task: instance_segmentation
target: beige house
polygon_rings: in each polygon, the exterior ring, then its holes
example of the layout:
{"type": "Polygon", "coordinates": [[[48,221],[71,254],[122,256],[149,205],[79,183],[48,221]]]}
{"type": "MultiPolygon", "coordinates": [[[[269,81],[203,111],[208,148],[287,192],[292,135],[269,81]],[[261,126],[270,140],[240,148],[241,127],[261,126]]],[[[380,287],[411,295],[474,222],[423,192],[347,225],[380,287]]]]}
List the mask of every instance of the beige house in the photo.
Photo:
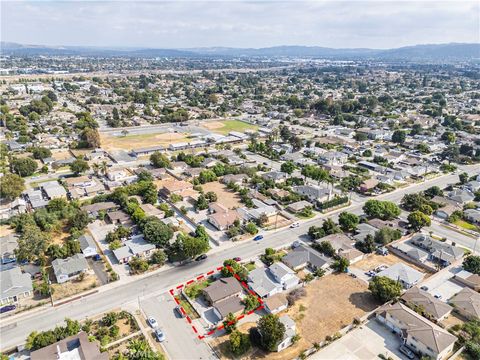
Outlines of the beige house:
{"type": "Polygon", "coordinates": [[[457,312],[463,316],[468,319],[480,319],[480,293],[477,292],[465,286],[462,290],[449,300],[450,304],[452,304],[457,312]]]}
{"type": "Polygon", "coordinates": [[[428,314],[429,317],[437,321],[441,320],[449,316],[453,308],[449,305],[442,301],[434,297],[426,291],[422,290],[417,287],[412,287],[406,292],[404,294],[401,298],[404,302],[412,308],[417,307],[423,309],[424,314],[428,314]]]}
{"type": "Polygon", "coordinates": [[[440,360],[447,359],[453,350],[454,344],[457,340],[455,336],[426,319],[400,302],[393,304],[387,304],[379,308],[376,313],[377,320],[401,338],[404,344],[420,356],[426,355],[436,360],[440,360]]]}

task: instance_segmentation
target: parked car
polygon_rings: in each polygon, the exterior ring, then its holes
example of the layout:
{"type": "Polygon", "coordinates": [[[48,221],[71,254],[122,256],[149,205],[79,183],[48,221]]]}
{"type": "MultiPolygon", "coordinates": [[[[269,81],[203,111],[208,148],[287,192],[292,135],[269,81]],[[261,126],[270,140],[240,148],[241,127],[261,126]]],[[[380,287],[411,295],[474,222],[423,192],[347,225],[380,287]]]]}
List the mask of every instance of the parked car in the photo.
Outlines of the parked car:
{"type": "Polygon", "coordinates": [[[205,254],[203,254],[199,256],[194,260],[197,261],[201,261],[207,259],[207,255],[205,254]]]}
{"type": "Polygon", "coordinates": [[[442,296],[438,294],[434,295],[434,297],[438,299],[442,299],[442,296]]]}
{"type": "Polygon", "coordinates": [[[14,310],[16,309],[16,305],[7,305],[5,306],[0,308],[0,313],[3,313],[14,310]]]}
{"type": "Polygon", "coordinates": [[[403,353],[405,355],[410,359],[414,359],[415,358],[415,354],[408,348],[404,345],[402,345],[399,349],[399,351],[403,353]]]}
{"type": "Polygon", "coordinates": [[[257,241],[259,241],[263,239],[264,238],[263,235],[258,235],[252,240],[257,241]]]}
{"type": "Polygon", "coordinates": [[[166,339],[165,335],[162,330],[158,329],[156,329],[155,332],[155,336],[159,342],[162,342],[166,339]]]}
{"type": "Polygon", "coordinates": [[[175,310],[177,313],[181,318],[185,317],[185,315],[182,311],[180,306],[176,306],[175,309],[175,310]]]}
{"type": "Polygon", "coordinates": [[[426,286],[421,286],[420,289],[426,291],[428,291],[429,288],[426,286]]]}
{"type": "Polygon", "coordinates": [[[150,316],[147,320],[148,324],[153,328],[154,328],[154,329],[158,327],[158,324],[155,318],[151,317],[150,316]]]}
{"type": "Polygon", "coordinates": [[[93,259],[95,260],[93,261],[100,261],[101,260],[101,256],[99,254],[95,254],[97,255],[94,255],[93,259]]]}
{"type": "Polygon", "coordinates": [[[241,260],[241,258],[240,257],[236,257],[232,259],[236,261],[236,262],[240,262],[241,260]]]}
{"type": "Polygon", "coordinates": [[[301,245],[300,241],[297,240],[292,243],[292,248],[294,249],[301,245]]]}
{"type": "Polygon", "coordinates": [[[290,228],[298,228],[299,227],[299,223],[297,222],[293,223],[290,225],[290,228]]]}

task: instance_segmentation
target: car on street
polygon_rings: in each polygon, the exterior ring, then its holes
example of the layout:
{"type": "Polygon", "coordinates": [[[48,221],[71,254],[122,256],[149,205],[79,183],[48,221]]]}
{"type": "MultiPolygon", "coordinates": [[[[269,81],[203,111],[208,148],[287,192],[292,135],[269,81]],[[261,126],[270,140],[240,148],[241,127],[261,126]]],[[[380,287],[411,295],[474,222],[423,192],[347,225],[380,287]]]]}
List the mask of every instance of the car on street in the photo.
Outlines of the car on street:
{"type": "Polygon", "coordinates": [[[410,359],[414,359],[415,358],[415,354],[408,348],[404,345],[402,345],[399,349],[399,351],[403,353],[405,355],[410,359]]]}
{"type": "Polygon", "coordinates": [[[148,324],[153,328],[154,328],[154,329],[158,327],[158,323],[155,318],[151,317],[150,316],[147,320],[148,324]]]}
{"type": "Polygon", "coordinates": [[[166,338],[164,332],[162,330],[158,329],[156,329],[154,333],[155,333],[155,336],[159,342],[161,342],[165,341],[166,338]]]}
{"type": "Polygon", "coordinates": [[[205,254],[203,254],[199,256],[194,260],[197,261],[201,261],[207,259],[207,255],[205,254]]]}
{"type": "Polygon", "coordinates": [[[291,223],[290,228],[298,228],[299,227],[299,223],[297,222],[296,222],[292,224],[291,223]]]}
{"type": "Polygon", "coordinates": [[[16,305],[7,305],[0,308],[0,313],[3,313],[14,310],[16,309],[16,305]]]}
{"type": "Polygon", "coordinates": [[[241,260],[241,258],[240,257],[236,257],[232,259],[236,261],[236,262],[240,262],[241,260]]]}
{"type": "Polygon", "coordinates": [[[186,316],[185,315],[182,311],[181,307],[180,306],[176,306],[175,309],[176,313],[182,318],[186,316]]]}
{"type": "Polygon", "coordinates": [[[264,238],[263,235],[259,235],[255,236],[253,240],[255,241],[259,241],[263,239],[264,238]]]}
{"type": "Polygon", "coordinates": [[[442,299],[442,295],[436,294],[433,296],[438,299],[442,299]]]}
{"type": "Polygon", "coordinates": [[[96,261],[100,261],[101,260],[101,256],[99,254],[95,254],[97,255],[94,255],[93,260],[96,261]]]}
{"type": "Polygon", "coordinates": [[[429,288],[426,286],[421,286],[420,289],[426,291],[428,291],[429,288]]]}
{"type": "Polygon", "coordinates": [[[300,241],[297,240],[293,242],[291,246],[292,248],[293,249],[294,249],[301,245],[300,241]]]}

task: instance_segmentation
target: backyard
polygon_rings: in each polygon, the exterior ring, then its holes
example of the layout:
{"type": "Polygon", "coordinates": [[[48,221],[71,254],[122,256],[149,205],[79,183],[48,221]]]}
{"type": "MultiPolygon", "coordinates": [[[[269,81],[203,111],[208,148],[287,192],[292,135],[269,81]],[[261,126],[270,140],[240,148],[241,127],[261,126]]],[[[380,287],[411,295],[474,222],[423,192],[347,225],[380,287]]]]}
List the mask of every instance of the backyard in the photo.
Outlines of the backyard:
{"type": "Polygon", "coordinates": [[[227,186],[217,181],[213,181],[215,182],[211,182],[201,185],[205,193],[211,191],[217,194],[217,202],[230,209],[237,208],[242,206],[239,195],[229,190],[228,190],[227,186]]]}
{"type": "MultiPolygon", "coordinates": [[[[391,253],[385,256],[374,254],[369,255],[365,258],[353,264],[352,267],[360,269],[363,271],[367,271],[372,270],[381,265],[385,265],[389,266],[393,265],[397,263],[402,263],[423,273],[425,273],[425,270],[419,267],[412,263],[406,261],[399,257],[391,253]]],[[[430,274],[427,273],[425,276],[426,279],[430,274]]]]}

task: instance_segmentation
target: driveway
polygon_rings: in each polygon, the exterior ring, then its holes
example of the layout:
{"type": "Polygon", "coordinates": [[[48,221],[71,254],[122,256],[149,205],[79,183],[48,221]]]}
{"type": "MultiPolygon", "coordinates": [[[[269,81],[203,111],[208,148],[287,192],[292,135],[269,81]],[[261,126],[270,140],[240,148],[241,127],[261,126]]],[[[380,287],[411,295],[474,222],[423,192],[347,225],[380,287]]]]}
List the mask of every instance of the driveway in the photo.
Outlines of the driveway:
{"type": "Polygon", "coordinates": [[[430,278],[423,282],[422,282],[421,286],[424,286],[428,287],[428,291],[431,295],[436,296],[440,296],[440,299],[445,302],[452,297],[457,293],[463,289],[463,287],[455,283],[451,280],[455,274],[462,270],[460,267],[448,268],[450,269],[443,270],[437,273],[430,278]]]}
{"type": "Polygon", "coordinates": [[[101,285],[104,285],[108,283],[108,275],[105,269],[105,267],[102,261],[96,261],[91,258],[88,258],[87,261],[90,267],[94,272],[101,285]]]}
{"type": "Polygon", "coordinates": [[[157,321],[160,327],[165,333],[166,339],[162,344],[166,351],[169,358],[174,359],[217,359],[213,352],[204,340],[199,340],[195,335],[191,327],[184,318],[179,318],[174,309],[176,304],[172,297],[167,293],[140,301],[140,306],[147,317],[154,317],[157,321]]]}
{"type": "Polygon", "coordinates": [[[379,359],[378,355],[382,354],[387,358],[391,358],[395,360],[409,360],[398,350],[401,345],[401,339],[379,323],[374,318],[367,323],[360,327],[350,332],[310,357],[313,360],[337,359],[360,360],[375,360],[379,359]]]}

